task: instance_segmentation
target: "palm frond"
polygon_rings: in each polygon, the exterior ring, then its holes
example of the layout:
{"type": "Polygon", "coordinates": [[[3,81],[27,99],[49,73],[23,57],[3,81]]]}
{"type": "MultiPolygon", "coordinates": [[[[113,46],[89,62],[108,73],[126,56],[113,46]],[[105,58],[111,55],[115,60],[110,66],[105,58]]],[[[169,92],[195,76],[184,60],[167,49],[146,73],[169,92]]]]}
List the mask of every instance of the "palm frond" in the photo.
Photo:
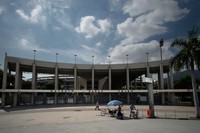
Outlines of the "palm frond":
{"type": "Polygon", "coordinates": [[[176,47],[180,49],[184,49],[182,48],[187,47],[187,41],[183,39],[176,39],[172,42],[171,47],[176,47]]]}
{"type": "Polygon", "coordinates": [[[171,64],[176,70],[179,70],[185,67],[186,66],[188,68],[190,68],[191,60],[192,59],[188,58],[188,52],[187,54],[188,51],[184,49],[182,50],[172,59],[171,64]]]}
{"type": "Polygon", "coordinates": [[[188,32],[188,36],[189,40],[194,38],[198,38],[198,28],[195,26],[193,26],[192,30],[188,32]]]}
{"type": "Polygon", "coordinates": [[[194,58],[195,64],[196,64],[198,69],[200,69],[200,49],[197,49],[194,53],[194,58]]]}
{"type": "Polygon", "coordinates": [[[179,69],[183,68],[184,64],[183,66],[183,61],[181,56],[182,55],[178,54],[172,59],[171,64],[176,70],[181,70],[179,69]]]}

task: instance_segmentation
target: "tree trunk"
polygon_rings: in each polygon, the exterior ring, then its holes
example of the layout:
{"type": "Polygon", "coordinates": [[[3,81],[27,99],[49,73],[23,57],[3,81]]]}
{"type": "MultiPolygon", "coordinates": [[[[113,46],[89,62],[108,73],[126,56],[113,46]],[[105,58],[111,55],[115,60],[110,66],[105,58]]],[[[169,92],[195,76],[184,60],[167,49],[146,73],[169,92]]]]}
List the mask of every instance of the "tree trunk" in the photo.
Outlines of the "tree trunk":
{"type": "Polygon", "coordinates": [[[196,117],[199,118],[200,118],[200,113],[199,102],[197,90],[196,81],[194,73],[194,69],[192,67],[191,72],[191,78],[192,82],[193,96],[194,100],[195,110],[196,111],[195,114],[196,112],[196,117]]]}

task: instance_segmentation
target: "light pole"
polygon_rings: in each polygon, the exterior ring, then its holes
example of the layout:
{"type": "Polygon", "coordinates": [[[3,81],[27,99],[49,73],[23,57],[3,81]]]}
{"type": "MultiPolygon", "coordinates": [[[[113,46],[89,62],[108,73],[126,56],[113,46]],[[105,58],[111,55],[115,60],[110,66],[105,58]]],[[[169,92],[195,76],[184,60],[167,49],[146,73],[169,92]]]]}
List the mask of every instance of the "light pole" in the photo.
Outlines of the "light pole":
{"type": "Polygon", "coordinates": [[[59,57],[57,57],[59,54],[60,53],[56,53],[56,63],[57,65],[57,58],[59,57]]]}
{"type": "MultiPolygon", "coordinates": [[[[159,42],[160,46],[160,55],[161,59],[160,64],[160,89],[164,89],[163,76],[163,70],[162,59],[163,61],[162,56],[162,47],[164,44],[164,40],[161,38],[159,42]]],[[[164,106],[165,102],[165,97],[163,92],[162,94],[162,103],[164,106]]]]}
{"type": "Polygon", "coordinates": [[[147,68],[148,66],[148,57],[149,53],[148,52],[146,53],[147,59],[147,68]]]}
{"type": "Polygon", "coordinates": [[[37,51],[35,50],[33,50],[34,54],[34,62],[35,60],[35,55],[37,51]]]}
{"type": "Polygon", "coordinates": [[[75,59],[75,66],[76,64],[76,59],[77,55],[76,54],[74,55],[75,59]]]}
{"type": "Polygon", "coordinates": [[[111,56],[110,55],[108,56],[109,60],[109,66],[110,64],[110,58],[111,56]]]}
{"type": "Polygon", "coordinates": [[[159,42],[160,44],[160,51],[161,61],[162,63],[162,47],[164,44],[164,42],[162,38],[161,39],[159,42]]]}
{"type": "Polygon", "coordinates": [[[126,57],[127,55],[127,66],[128,64],[128,57],[129,55],[127,53],[126,57]]]}
{"type": "Polygon", "coordinates": [[[94,66],[94,56],[92,56],[92,63],[94,66]]]}

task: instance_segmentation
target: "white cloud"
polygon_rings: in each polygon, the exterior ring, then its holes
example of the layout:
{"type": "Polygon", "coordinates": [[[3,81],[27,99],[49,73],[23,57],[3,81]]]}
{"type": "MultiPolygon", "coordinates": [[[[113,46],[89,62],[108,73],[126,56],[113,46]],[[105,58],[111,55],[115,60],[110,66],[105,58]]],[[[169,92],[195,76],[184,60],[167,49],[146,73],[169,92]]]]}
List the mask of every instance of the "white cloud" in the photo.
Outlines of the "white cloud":
{"type": "Polygon", "coordinates": [[[60,31],[61,29],[61,28],[57,26],[53,26],[53,29],[57,31],[60,31]]]}
{"type": "Polygon", "coordinates": [[[163,25],[169,22],[173,22],[179,20],[185,16],[189,13],[189,10],[185,8],[183,9],[179,9],[177,1],[169,0],[171,1],[155,0],[150,0],[152,1],[146,0],[131,0],[124,5],[123,9],[124,13],[130,14],[130,18],[128,18],[123,22],[122,23],[117,25],[117,30],[119,34],[125,36],[125,39],[120,43],[124,44],[140,42],[152,36],[160,34],[167,32],[167,28],[163,25]]]}
{"type": "Polygon", "coordinates": [[[29,16],[24,13],[23,10],[19,9],[15,11],[18,13],[16,14],[19,14],[24,20],[28,21],[30,19],[29,16]]]}
{"type": "Polygon", "coordinates": [[[76,27],[76,31],[81,33],[85,33],[86,34],[86,38],[90,38],[97,34],[99,31],[99,29],[95,26],[93,22],[95,21],[95,18],[92,16],[85,16],[87,17],[82,17],[81,19],[80,26],[78,27],[76,27]]]}
{"type": "Polygon", "coordinates": [[[40,21],[43,22],[47,19],[46,18],[43,14],[42,16],[42,7],[39,5],[38,5],[31,11],[30,16],[25,13],[23,13],[25,12],[21,9],[16,10],[16,13],[21,16],[24,20],[32,23],[39,23],[40,21]]]}
{"type": "Polygon", "coordinates": [[[28,47],[29,41],[23,38],[22,38],[20,42],[20,44],[24,47],[28,47]]]}
{"type": "Polygon", "coordinates": [[[91,54],[93,53],[94,54],[100,53],[100,52],[97,48],[86,46],[88,45],[82,45],[80,46],[86,50],[91,54]]]}
{"type": "Polygon", "coordinates": [[[38,50],[42,52],[49,53],[50,53],[50,51],[46,49],[42,48],[41,48],[34,43],[25,38],[21,38],[21,40],[20,38],[18,43],[20,47],[21,50],[21,48],[25,50],[35,50],[33,49],[38,50]]]}
{"type": "MultiPolygon", "coordinates": [[[[159,20],[162,21],[163,19],[167,21],[171,21],[179,19],[179,17],[182,17],[189,12],[189,10],[185,8],[184,9],[180,9],[178,6],[178,1],[174,0],[169,0],[165,1],[161,0],[150,0],[152,1],[146,0],[130,0],[124,5],[123,9],[124,13],[128,13],[129,15],[133,17],[135,16],[149,14],[149,13],[152,14],[152,12],[154,16],[162,17],[164,18],[159,20]]],[[[158,19],[154,20],[157,21],[157,20],[158,19]]]]}
{"type": "Polygon", "coordinates": [[[110,11],[113,12],[121,12],[121,10],[124,4],[125,0],[109,0],[110,4],[110,11]]]}
{"type": "Polygon", "coordinates": [[[23,18],[27,21],[32,22],[32,23],[37,22],[39,23],[43,21],[42,25],[43,23],[44,28],[48,28],[46,26],[55,24],[55,22],[58,22],[59,26],[61,26],[64,28],[72,29],[74,28],[72,24],[71,23],[71,18],[69,14],[68,10],[70,10],[69,1],[63,0],[32,0],[25,3],[24,3],[26,8],[25,9],[25,10],[19,9],[17,10],[18,14],[20,14],[26,18],[23,18]],[[27,8],[28,9],[32,9],[30,8],[35,7],[34,9],[30,11],[26,11],[27,8]],[[35,16],[33,15],[37,16],[38,19],[30,19],[34,17],[35,16]],[[35,12],[34,10],[35,8],[35,12]],[[37,14],[38,12],[38,16],[37,14]],[[26,19],[27,18],[29,19],[26,19]]]}
{"type": "MultiPolygon", "coordinates": [[[[79,58],[86,62],[91,63],[92,59],[92,56],[94,56],[94,59],[95,63],[99,63],[98,64],[106,61],[105,60],[106,55],[101,54],[103,53],[98,49],[98,46],[90,47],[86,45],[81,45],[82,48],[77,50],[78,49],[74,50],[77,51],[74,53],[77,53],[78,57],[79,58]]],[[[97,45],[101,43],[100,42],[98,43],[97,44],[97,45]]]]}
{"type": "Polygon", "coordinates": [[[127,18],[127,20],[126,21],[122,23],[117,25],[118,34],[123,35],[126,37],[122,42],[122,44],[126,44],[138,42],[143,41],[145,39],[146,39],[151,36],[159,34],[166,32],[167,27],[156,25],[157,24],[140,23],[136,20],[135,22],[133,19],[134,18],[127,18]]]}
{"type": "Polygon", "coordinates": [[[98,20],[97,23],[99,24],[100,28],[100,32],[105,33],[109,33],[111,25],[111,22],[107,19],[103,19],[105,20],[98,20]]]}
{"type": "Polygon", "coordinates": [[[95,44],[97,45],[95,46],[99,47],[103,44],[100,42],[99,42],[95,44]]]}
{"type": "Polygon", "coordinates": [[[93,51],[94,50],[90,47],[86,45],[82,45],[80,46],[89,51],[93,51]]]}
{"type": "MultiPolygon", "coordinates": [[[[110,59],[112,63],[122,63],[120,62],[126,63],[127,59],[126,56],[128,53],[129,57],[128,59],[130,63],[146,62],[146,54],[148,51],[149,55],[149,61],[153,61],[160,60],[160,51],[159,42],[155,40],[153,40],[147,43],[138,43],[126,45],[118,45],[115,47],[110,49],[108,55],[112,56],[110,58],[110,59]]],[[[173,55],[173,54],[169,49],[170,45],[168,44],[170,43],[169,41],[165,41],[165,43],[163,47],[162,46],[163,55],[163,59],[170,59],[173,55]]]]}
{"type": "MultiPolygon", "coordinates": [[[[42,7],[46,12],[46,14],[50,15],[46,17],[52,17],[52,19],[58,22],[60,26],[64,26],[64,28],[72,29],[74,28],[71,22],[71,18],[69,14],[71,12],[67,12],[70,10],[69,1],[63,0],[56,1],[58,0],[55,1],[38,1],[38,4],[42,6],[42,7]]],[[[52,23],[54,22],[50,22],[48,23],[52,23]]]]}
{"type": "Polygon", "coordinates": [[[0,15],[3,14],[4,10],[5,10],[4,7],[0,6],[0,15]]]}
{"type": "Polygon", "coordinates": [[[76,26],[76,31],[80,33],[84,33],[86,38],[91,38],[99,33],[109,33],[111,25],[110,21],[106,19],[102,20],[96,20],[94,16],[84,16],[86,17],[82,17],[81,20],[80,24],[77,28],[76,26]]]}

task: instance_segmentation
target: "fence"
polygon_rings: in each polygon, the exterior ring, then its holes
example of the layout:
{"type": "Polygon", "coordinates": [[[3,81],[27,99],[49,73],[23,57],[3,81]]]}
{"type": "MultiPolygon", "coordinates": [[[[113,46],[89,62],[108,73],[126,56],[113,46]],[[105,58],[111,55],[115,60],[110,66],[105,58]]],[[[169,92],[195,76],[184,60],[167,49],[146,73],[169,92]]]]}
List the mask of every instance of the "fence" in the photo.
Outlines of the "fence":
{"type": "MultiPolygon", "coordinates": [[[[192,111],[186,111],[182,110],[184,111],[176,110],[155,110],[155,116],[156,118],[171,119],[188,119],[194,117],[195,117],[195,113],[192,111]]],[[[139,109],[139,117],[142,118],[148,118],[147,111],[146,109],[139,109]]]]}

